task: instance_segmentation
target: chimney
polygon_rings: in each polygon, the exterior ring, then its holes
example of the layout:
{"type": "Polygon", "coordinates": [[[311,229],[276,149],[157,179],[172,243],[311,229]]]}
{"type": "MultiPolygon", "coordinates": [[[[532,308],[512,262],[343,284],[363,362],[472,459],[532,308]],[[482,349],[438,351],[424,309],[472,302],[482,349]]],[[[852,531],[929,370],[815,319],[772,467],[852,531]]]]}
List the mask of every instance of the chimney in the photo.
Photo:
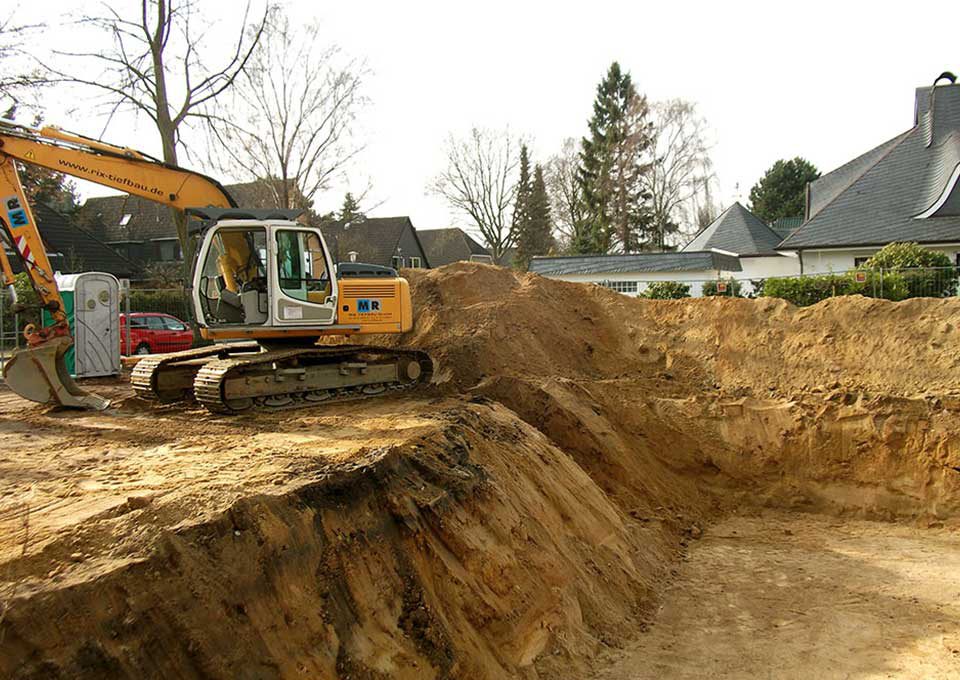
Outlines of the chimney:
{"type": "Polygon", "coordinates": [[[928,148],[937,140],[941,139],[944,133],[960,128],[960,85],[956,84],[957,77],[949,71],[945,71],[938,76],[931,87],[921,87],[916,89],[915,104],[915,125],[920,125],[924,127],[925,135],[925,144],[928,148]],[[946,84],[940,83],[947,80],[946,84]]]}

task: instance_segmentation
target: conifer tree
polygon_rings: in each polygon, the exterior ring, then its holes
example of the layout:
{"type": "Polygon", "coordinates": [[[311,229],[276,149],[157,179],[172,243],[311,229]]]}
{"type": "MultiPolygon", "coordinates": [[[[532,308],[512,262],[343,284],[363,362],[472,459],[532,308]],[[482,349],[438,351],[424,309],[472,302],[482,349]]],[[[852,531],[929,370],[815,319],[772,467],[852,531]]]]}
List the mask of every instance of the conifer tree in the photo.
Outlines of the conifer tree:
{"type": "Polygon", "coordinates": [[[615,61],[599,85],[589,126],[590,134],[582,140],[578,178],[589,223],[587,234],[572,245],[576,252],[606,253],[616,249],[622,252],[634,252],[645,247],[649,238],[650,223],[649,198],[643,187],[643,176],[650,166],[644,161],[652,143],[652,124],[647,120],[648,108],[647,99],[637,93],[629,73],[624,73],[615,61]]]}
{"type": "Polygon", "coordinates": [[[528,204],[531,191],[530,170],[529,153],[527,145],[523,144],[520,151],[520,174],[516,191],[512,224],[512,229],[518,235],[522,233],[525,227],[528,216],[528,204]]]}
{"type": "Polygon", "coordinates": [[[526,206],[526,218],[522,229],[518,234],[516,266],[524,271],[529,268],[529,263],[533,256],[549,254],[554,248],[553,227],[550,211],[550,205],[542,168],[538,163],[535,167],[534,176],[526,206]]]}
{"type": "Polygon", "coordinates": [[[351,192],[347,192],[340,212],[339,219],[344,222],[352,222],[360,219],[364,219],[365,215],[360,210],[360,206],[353,196],[351,192]]]}

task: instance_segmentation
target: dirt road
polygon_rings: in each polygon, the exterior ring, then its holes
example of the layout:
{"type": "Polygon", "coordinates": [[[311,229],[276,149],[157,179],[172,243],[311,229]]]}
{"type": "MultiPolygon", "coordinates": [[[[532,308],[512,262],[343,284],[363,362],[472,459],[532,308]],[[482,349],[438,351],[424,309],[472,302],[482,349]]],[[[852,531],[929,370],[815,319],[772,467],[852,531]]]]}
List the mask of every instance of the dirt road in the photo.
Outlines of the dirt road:
{"type": "Polygon", "coordinates": [[[594,680],[637,680],[651,678],[957,678],[960,671],[960,536],[950,531],[806,515],[773,513],[762,517],[734,517],[710,528],[701,540],[694,543],[649,630],[631,648],[610,655],[594,680]]]}

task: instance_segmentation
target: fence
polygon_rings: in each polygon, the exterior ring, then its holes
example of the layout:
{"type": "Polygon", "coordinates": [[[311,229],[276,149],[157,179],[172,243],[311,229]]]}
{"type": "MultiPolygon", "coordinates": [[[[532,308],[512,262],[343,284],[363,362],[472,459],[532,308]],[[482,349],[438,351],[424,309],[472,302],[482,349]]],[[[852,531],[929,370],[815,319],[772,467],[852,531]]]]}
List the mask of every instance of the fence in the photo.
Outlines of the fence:
{"type": "Polygon", "coordinates": [[[932,297],[939,298],[956,296],[960,287],[960,269],[953,267],[926,267],[928,268],[861,269],[824,273],[808,273],[786,277],[750,278],[723,277],[708,279],[683,279],[679,280],[643,279],[624,281],[601,281],[600,285],[625,294],[644,297],[663,298],[714,296],[745,297],[780,297],[800,306],[810,305],[830,297],[858,294],[868,297],[898,300],[916,297],[932,297]]]}
{"type": "MultiPolygon", "coordinates": [[[[143,330],[151,331],[148,345],[144,342],[136,329],[131,333],[121,332],[121,353],[126,354],[137,352],[138,345],[146,344],[147,349],[153,352],[185,349],[192,345],[189,322],[192,318],[192,306],[185,290],[177,288],[165,289],[149,289],[133,288],[122,292],[121,311],[128,315],[132,313],[159,313],[175,317],[184,322],[183,330],[178,332],[178,325],[168,320],[161,323],[157,319],[143,325],[143,330]]],[[[8,289],[0,287],[0,368],[14,350],[24,345],[22,332],[27,323],[40,323],[39,313],[34,307],[18,313],[13,312],[13,299],[8,289]]],[[[32,300],[24,300],[29,306],[36,303],[32,300]]]]}

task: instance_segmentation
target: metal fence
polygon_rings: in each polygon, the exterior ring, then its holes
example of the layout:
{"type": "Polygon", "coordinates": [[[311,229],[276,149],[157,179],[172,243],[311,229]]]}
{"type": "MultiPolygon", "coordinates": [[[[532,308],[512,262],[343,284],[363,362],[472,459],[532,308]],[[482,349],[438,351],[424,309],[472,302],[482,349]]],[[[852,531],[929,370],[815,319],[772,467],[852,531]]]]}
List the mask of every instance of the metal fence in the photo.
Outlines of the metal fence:
{"type": "Polygon", "coordinates": [[[871,269],[857,269],[834,272],[810,272],[791,276],[756,278],[734,277],[721,277],[706,279],[645,279],[600,281],[599,285],[627,295],[649,297],[700,297],[704,296],[753,297],[768,296],[788,299],[798,304],[811,304],[829,297],[857,294],[869,297],[899,300],[916,297],[931,297],[940,298],[956,296],[960,290],[960,267],[928,267],[923,268],[871,269]]]}
{"type": "MultiPolygon", "coordinates": [[[[122,288],[120,309],[125,314],[148,313],[169,315],[183,322],[190,329],[189,323],[192,318],[192,308],[186,291],[181,288],[158,289],[157,288],[122,288]]],[[[13,299],[8,289],[0,287],[0,368],[14,350],[24,345],[22,333],[27,323],[40,323],[40,314],[35,308],[16,313],[13,308],[13,299]]],[[[182,332],[178,338],[169,333],[177,326],[167,321],[163,327],[148,328],[144,330],[155,331],[150,334],[149,351],[173,351],[190,347],[182,332]]],[[[121,335],[121,352],[126,355],[137,352],[138,332],[128,333],[124,331],[121,335]]]]}

